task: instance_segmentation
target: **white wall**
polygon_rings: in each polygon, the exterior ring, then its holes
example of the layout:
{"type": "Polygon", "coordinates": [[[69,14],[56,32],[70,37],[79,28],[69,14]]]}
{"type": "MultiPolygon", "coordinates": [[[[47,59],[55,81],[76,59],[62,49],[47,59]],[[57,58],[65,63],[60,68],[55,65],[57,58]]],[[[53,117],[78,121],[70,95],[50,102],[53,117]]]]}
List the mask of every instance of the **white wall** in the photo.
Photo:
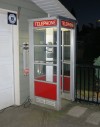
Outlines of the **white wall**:
{"type": "Polygon", "coordinates": [[[29,78],[28,76],[24,76],[23,73],[23,66],[22,51],[22,47],[21,47],[23,42],[29,42],[28,24],[28,19],[45,17],[48,15],[44,12],[42,10],[29,0],[0,0],[0,8],[1,8],[14,11],[20,12],[19,15],[19,45],[20,43],[19,47],[20,53],[19,51],[20,57],[19,63],[20,65],[20,91],[21,99],[21,103],[23,103],[29,95],[29,78]]]}

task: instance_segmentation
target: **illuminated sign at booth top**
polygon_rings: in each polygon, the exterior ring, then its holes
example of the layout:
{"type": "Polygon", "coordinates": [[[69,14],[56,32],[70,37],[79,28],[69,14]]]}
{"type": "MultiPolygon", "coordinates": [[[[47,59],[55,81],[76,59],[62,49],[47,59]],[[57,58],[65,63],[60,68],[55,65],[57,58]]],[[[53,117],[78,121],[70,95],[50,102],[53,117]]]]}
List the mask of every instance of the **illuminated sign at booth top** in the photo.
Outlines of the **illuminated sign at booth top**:
{"type": "Polygon", "coordinates": [[[51,26],[57,26],[57,20],[55,19],[53,20],[44,20],[38,21],[34,21],[34,25],[33,23],[34,27],[38,27],[51,26]]]}
{"type": "Polygon", "coordinates": [[[65,27],[70,28],[74,28],[75,27],[73,22],[62,20],[61,23],[62,26],[65,27]]]}
{"type": "MultiPolygon", "coordinates": [[[[46,20],[34,21],[33,25],[35,26],[33,27],[40,27],[53,26],[57,26],[57,20],[55,19],[51,19],[53,20],[46,20]]],[[[61,26],[68,28],[74,28],[75,27],[73,22],[62,20],[61,21],[61,26]]]]}

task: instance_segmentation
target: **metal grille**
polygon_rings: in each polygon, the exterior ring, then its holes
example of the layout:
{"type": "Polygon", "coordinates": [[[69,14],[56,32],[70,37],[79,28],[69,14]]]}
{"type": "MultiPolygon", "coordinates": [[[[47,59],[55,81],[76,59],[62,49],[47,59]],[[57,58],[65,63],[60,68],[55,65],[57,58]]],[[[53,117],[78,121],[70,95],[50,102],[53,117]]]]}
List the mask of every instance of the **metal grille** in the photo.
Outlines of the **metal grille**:
{"type": "Polygon", "coordinates": [[[100,66],[91,66],[81,65],[77,65],[76,70],[76,93],[75,91],[76,95],[76,101],[83,101],[95,103],[100,104],[100,66]]]}

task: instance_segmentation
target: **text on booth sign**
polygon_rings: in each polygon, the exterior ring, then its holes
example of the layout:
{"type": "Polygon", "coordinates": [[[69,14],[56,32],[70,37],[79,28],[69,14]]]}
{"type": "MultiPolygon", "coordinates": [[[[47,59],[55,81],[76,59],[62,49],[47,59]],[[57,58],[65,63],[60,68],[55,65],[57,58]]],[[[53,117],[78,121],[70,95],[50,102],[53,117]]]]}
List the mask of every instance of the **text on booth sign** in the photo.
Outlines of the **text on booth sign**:
{"type": "Polygon", "coordinates": [[[49,26],[56,26],[57,24],[57,20],[55,19],[53,20],[44,20],[38,21],[34,21],[34,27],[38,27],[49,26]]]}
{"type": "Polygon", "coordinates": [[[69,22],[69,21],[62,20],[61,22],[61,26],[69,28],[74,28],[75,27],[73,22],[69,22]]]}

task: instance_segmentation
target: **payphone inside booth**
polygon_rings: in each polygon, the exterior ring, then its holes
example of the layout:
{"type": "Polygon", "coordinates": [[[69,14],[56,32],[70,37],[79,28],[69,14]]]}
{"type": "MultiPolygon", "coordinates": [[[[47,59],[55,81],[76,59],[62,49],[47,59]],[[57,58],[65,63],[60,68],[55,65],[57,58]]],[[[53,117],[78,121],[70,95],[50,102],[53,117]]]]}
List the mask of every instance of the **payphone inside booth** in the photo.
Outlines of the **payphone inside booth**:
{"type": "Polygon", "coordinates": [[[75,70],[75,31],[76,23],[74,20],[68,19],[61,17],[48,17],[50,18],[32,19],[29,22],[29,40],[30,38],[29,45],[29,57],[30,69],[29,67],[30,73],[30,97],[32,101],[32,103],[43,106],[49,106],[59,110],[63,107],[63,99],[66,100],[74,100],[74,96],[75,70]]]}

